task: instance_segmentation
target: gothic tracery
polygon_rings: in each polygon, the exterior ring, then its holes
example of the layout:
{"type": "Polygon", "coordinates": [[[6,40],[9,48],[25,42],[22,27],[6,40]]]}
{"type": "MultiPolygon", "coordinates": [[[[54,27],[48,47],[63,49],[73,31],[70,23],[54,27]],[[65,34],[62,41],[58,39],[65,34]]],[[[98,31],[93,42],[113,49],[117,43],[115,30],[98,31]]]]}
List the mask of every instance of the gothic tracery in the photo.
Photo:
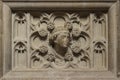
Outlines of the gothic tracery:
{"type": "Polygon", "coordinates": [[[15,54],[14,56],[13,54],[14,59],[13,61],[15,65],[15,66],[19,67],[20,65],[32,68],[41,68],[39,69],[46,68],[54,68],[67,69],[71,68],[78,69],[86,68],[91,69],[102,67],[106,67],[107,45],[107,36],[106,31],[107,28],[105,20],[106,20],[106,13],[101,16],[96,14],[97,13],[92,14],[90,13],[84,16],[82,14],[82,16],[78,13],[55,12],[51,13],[40,13],[39,17],[36,17],[32,14],[19,12],[21,13],[14,13],[12,17],[13,17],[12,22],[13,20],[13,31],[14,33],[12,34],[13,38],[13,50],[15,54]],[[17,59],[23,54],[25,54],[21,59],[17,59]],[[23,53],[20,56],[19,53],[23,53]],[[22,63],[21,60],[25,60],[22,63]],[[26,60],[29,59],[30,61],[26,60]]]}

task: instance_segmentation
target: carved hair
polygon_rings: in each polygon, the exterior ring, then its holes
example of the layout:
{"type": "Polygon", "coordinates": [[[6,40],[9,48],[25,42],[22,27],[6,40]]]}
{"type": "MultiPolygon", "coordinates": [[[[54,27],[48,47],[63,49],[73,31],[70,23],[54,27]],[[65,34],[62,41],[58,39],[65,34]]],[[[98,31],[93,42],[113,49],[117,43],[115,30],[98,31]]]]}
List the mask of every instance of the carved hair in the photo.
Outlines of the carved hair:
{"type": "MultiPolygon", "coordinates": [[[[50,39],[49,37],[49,42],[52,47],[54,47],[55,42],[58,37],[60,34],[65,34],[63,33],[67,34],[66,33],[69,35],[69,32],[63,31],[60,32],[53,35],[51,35],[50,39]]],[[[71,37],[69,37],[69,38],[70,38],[71,37]]]]}

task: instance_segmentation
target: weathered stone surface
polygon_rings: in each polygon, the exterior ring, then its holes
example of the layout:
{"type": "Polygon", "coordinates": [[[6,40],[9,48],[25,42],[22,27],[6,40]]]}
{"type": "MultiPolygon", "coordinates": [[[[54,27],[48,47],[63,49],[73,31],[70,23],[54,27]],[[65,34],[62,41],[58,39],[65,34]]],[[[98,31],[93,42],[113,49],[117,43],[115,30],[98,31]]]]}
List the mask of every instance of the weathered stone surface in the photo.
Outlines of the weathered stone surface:
{"type": "Polygon", "coordinates": [[[1,2],[0,8],[1,12],[0,19],[0,27],[1,33],[0,40],[0,48],[1,54],[0,52],[1,57],[0,62],[0,75],[3,76],[1,79],[6,80],[35,80],[39,79],[40,80],[109,80],[119,80],[119,64],[116,62],[119,61],[119,43],[118,45],[119,39],[119,35],[118,10],[118,6],[119,1],[115,0],[84,0],[86,1],[80,0],[75,0],[74,3],[70,0],[44,0],[46,1],[38,0],[3,0],[3,6],[1,2]],[[3,8],[3,13],[2,11],[3,8]]]}
{"type": "Polygon", "coordinates": [[[2,58],[3,60],[2,53],[2,24],[3,26],[2,21],[2,1],[0,0],[0,77],[2,77],[3,72],[2,74],[3,70],[3,61],[2,58]]]}
{"type": "Polygon", "coordinates": [[[75,1],[84,2],[95,2],[93,1],[97,2],[95,1],[101,2],[105,2],[118,1],[116,0],[2,0],[4,1],[8,1],[12,2],[17,1],[17,2],[22,1],[28,1],[26,2],[34,1],[32,2],[38,1],[36,2],[43,1],[53,1],[66,2],[66,1],[69,2],[70,1],[75,2],[73,1],[77,2],[75,1]]]}

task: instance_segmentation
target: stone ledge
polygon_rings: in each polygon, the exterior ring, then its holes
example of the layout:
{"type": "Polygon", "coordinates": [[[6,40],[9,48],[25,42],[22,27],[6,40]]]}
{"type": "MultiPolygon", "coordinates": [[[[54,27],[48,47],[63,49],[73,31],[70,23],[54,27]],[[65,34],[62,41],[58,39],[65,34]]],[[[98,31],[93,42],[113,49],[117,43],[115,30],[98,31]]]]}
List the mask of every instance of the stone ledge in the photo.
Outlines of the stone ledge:
{"type": "Polygon", "coordinates": [[[4,0],[2,1],[9,2],[23,2],[21,1],[28,2],[114,2],[118,0],[4,0]]]}

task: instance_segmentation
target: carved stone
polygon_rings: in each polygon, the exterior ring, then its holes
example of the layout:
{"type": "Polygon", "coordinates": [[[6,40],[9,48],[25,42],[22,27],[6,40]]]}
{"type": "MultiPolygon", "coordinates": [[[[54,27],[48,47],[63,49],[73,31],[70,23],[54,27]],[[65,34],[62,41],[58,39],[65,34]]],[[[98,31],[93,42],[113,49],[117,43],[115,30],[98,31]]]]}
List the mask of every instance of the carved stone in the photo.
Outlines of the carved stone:
{"type": "Polygon", "coordinates": [[[25,80],[29,79],[31,80],[35,79],[44,80],[98,80],[96,79],[103,80],[119,80],[119,74],[117,65],[118,65],[117,59],[119,51],[118,48],[119,43],[117,43],[118,27],[118,20],[117,18],[118,14],[117,10],[119,5],[118,6],[119,1],[115,0],[104,0],[100,1],[96,0],[77,0],[73,1],[69,0],[44,0],[46,1],[40,0],[34,0],[36,1],[30,0],[31,1],[23,0],[18,1],[14,0],[3,0],[3,33],[2,37],[3,45],[2,44],[3,53],[1,54],[3,57],[2,61],[3,65],[2,70],[3,76],[2,80],[25,80]]]}
{"type": "Polygon", "coordinates": [[[14,58],[13,63],[15,63],[13,67],[17,66],[22,70],[21,66],[28,66],[25,68],[29,68],[31,69],[36,67],[40,69],[45,68],[54,68],[67,69],[71,68],[78,69],[82,70],[82,68],[95,69],[96,71],[99,67],[99,69],[103,70],[107,69],[107,65],[108,65],[106,56],[107,57],[108,56],[107,49],[107,35],[108,37],[107,28],[107,24],[108,24],[106,20],[108,19],[107,14],[103,12],[104,13],[90,13],[90,12],[85,14],[82,12],[78,13],[60,12],[49,13],[42,12],[38,14],[38,17],[30,13],[20,12],[14,12],[12,16],[13,26],[12,25],[14,34],[12,35],[13,39],[13,52],[13,56],[14,58]],[[21,57],[23,53],[23,57],[20,58],[20,55],[21,57]],[[90,21],[92,21],[92,24],[90,24],[90,21]],[[30,23],[30,26],[26,25],[30,23]],[[18,60],[19,58],[22,59],[23,60],[18,60]],[[17,56],[14,55],[15,53],[17,56]],[[30,61],[26,60],[29,59],[30,61]],[[47,66],[47,67],[44,66],[48,65],[47,66]],[[28,52],[29,49],[29,54],[28,52]],[[29,66],[26,65],[31,65],[29,66]]]}

